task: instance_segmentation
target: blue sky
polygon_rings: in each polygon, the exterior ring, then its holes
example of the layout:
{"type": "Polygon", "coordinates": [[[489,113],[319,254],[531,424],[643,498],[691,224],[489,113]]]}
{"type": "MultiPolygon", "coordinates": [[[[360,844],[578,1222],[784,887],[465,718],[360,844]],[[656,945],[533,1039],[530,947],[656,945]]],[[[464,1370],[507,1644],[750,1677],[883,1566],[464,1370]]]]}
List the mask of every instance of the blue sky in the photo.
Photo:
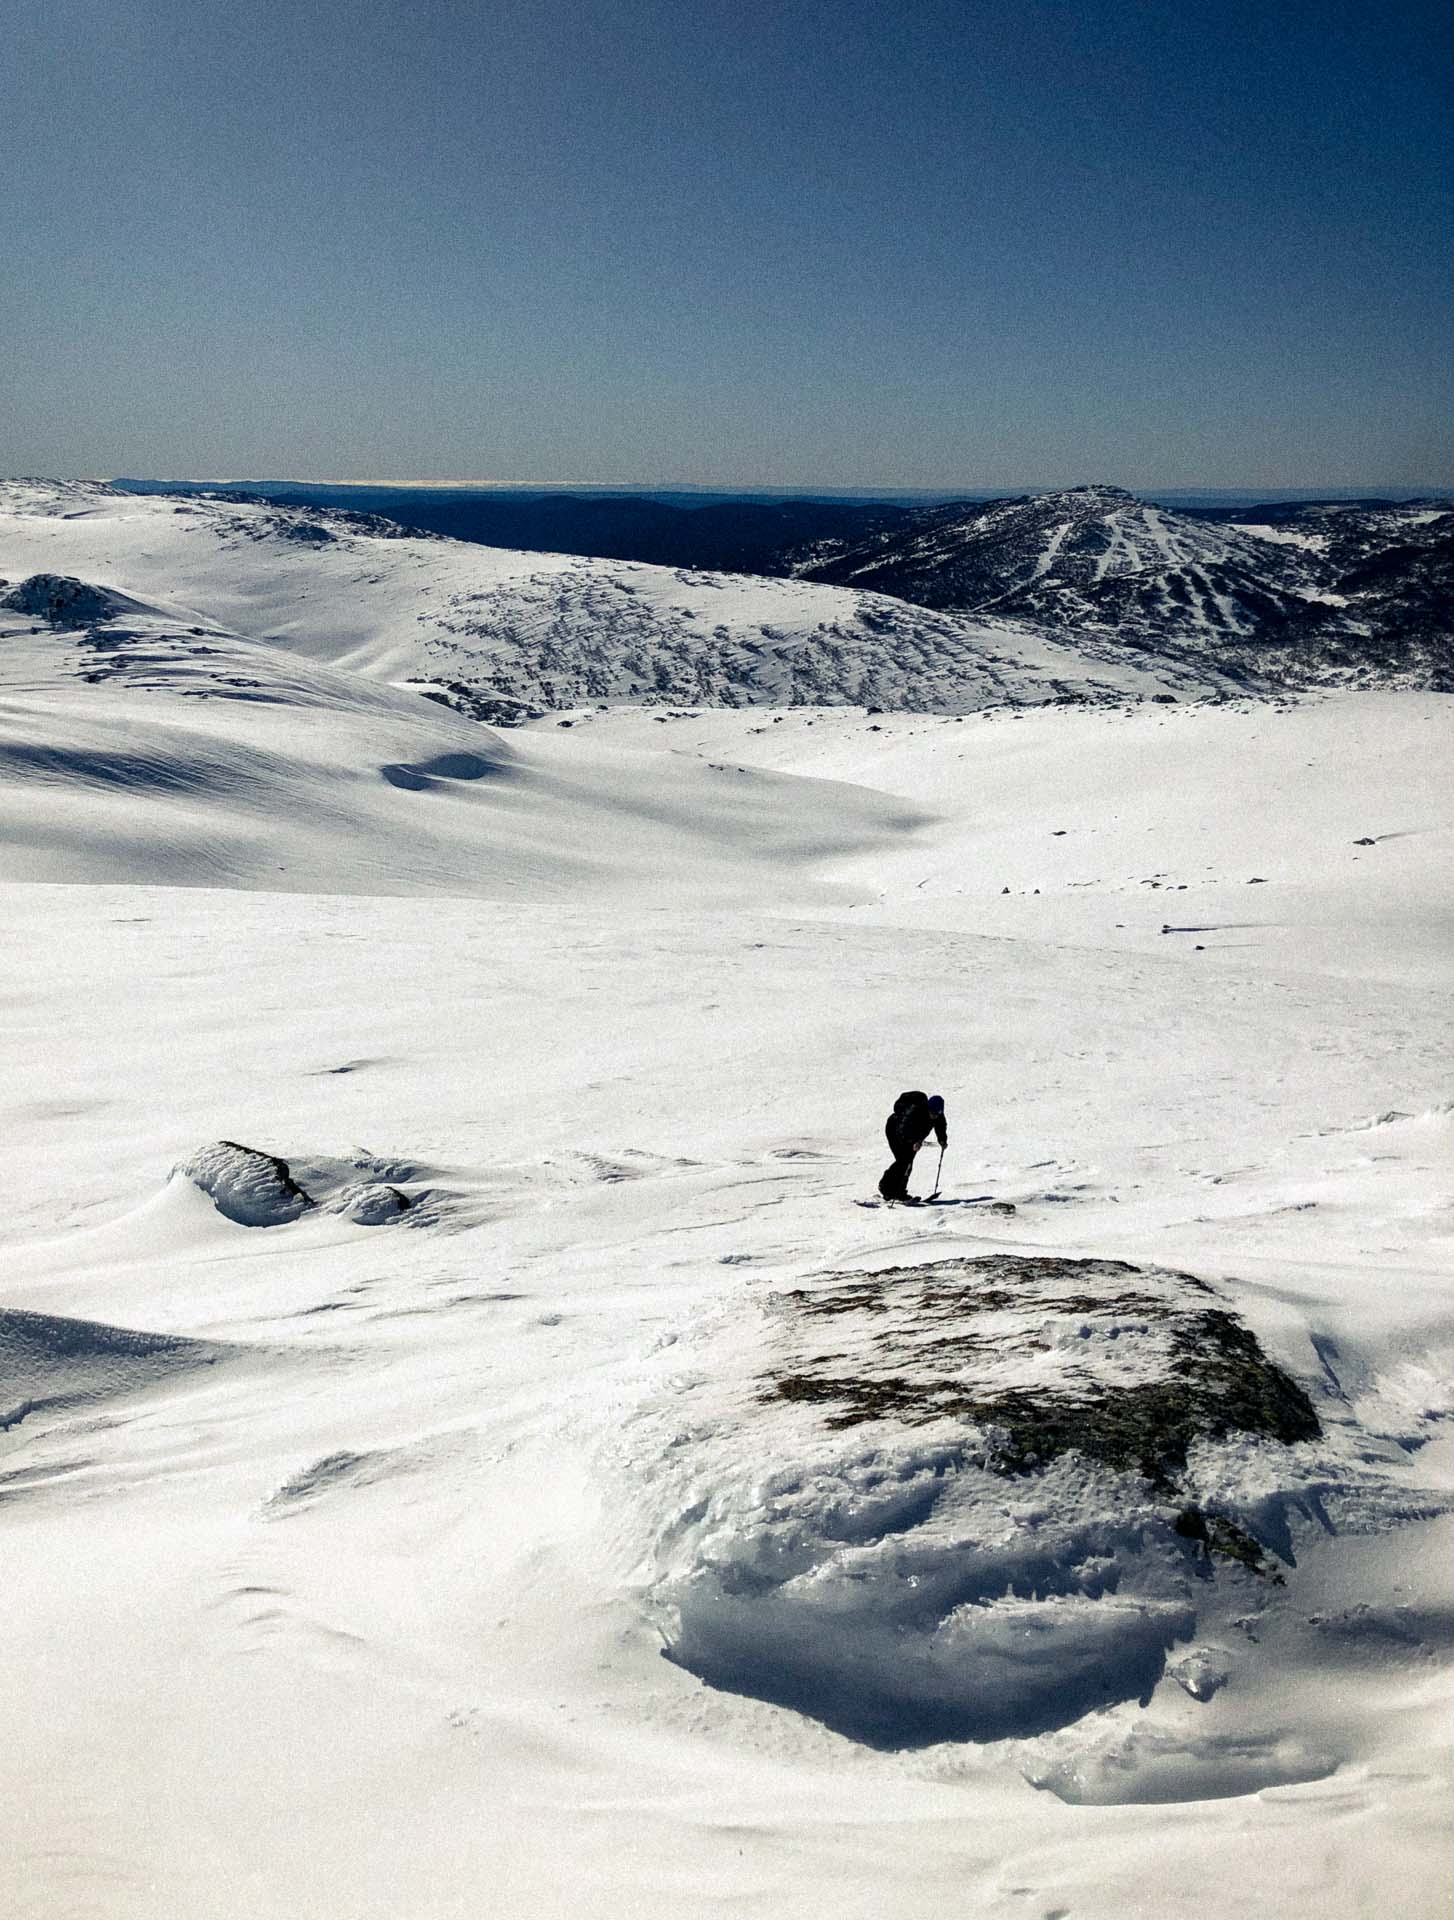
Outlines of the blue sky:
{"type": "Polygon", "coordinates": [[[1099,480],[1146,488],[1454,485],[1454,29],[1443,5],[1118,0],[621,1],[513,0],[14,0],[0,48],[0,320],[6,341],[0,470],[56,473],[989,488],[1099,480]]]}

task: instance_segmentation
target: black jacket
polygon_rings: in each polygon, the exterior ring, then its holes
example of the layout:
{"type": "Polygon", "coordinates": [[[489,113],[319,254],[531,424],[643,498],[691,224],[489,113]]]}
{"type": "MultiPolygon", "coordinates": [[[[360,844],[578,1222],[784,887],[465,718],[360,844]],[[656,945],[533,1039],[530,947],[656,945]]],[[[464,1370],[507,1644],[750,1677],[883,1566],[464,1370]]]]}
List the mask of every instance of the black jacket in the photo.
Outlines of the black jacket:
{"type": "Polygon", "coordinates": [[[942,1147],[947,1145],[947,1119],[942,1109],[937,1113],[930,1107],[928,1096],[922,1091],[912,1090],[899,1094],[885,1128],[887,1140],[896,1157],[903,1157],[916,1151],[933,1131],[942,1147]]]}

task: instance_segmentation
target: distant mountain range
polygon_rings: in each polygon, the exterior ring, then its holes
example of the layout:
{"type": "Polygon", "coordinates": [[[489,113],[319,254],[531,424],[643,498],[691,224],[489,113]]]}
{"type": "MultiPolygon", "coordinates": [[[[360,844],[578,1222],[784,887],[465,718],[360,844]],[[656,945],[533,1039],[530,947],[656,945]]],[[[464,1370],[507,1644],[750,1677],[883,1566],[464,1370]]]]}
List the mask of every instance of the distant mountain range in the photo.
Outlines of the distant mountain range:
{"type": "Polygon", "coordinates": [[[1094,636],[1154,650],[1168,642],[1199,644],[1209,656],[1295,685],[1333,673],[1390,675],[1454,691],[1454,506],[1447,502],[1363,505],[1315,504],[1256,510],[1263,516],[1173,512],[1111,487],[1088,487],[1016,500],[939,506],[915,511],[906,521],[800,558],[800,576],[885,593],[931,608],[1013,619],[1065,638],[1094,636]]]}
{"type": "Polygon", "coordinates": [[[1105,657],[1152,654],[1199,662],[1236,680],[1282,686],[1368,679],[1454,691],[1454,501],[1328,501],[1172,509],[1105,485],[1002,499],[913,504],[899,501],[715,498],[700,504],[633,494],[495,493],[477,490],[243,483],[206,491],[196,482],[119,482],[129,492],[225,495],[351,516],[336,525],[425,532],[491,547],[607,558],[689,570],[752,574],[851,587],[942,613],[987,618],[1105,657]]]}
{"type": "Polygon", "coordinates": [[[1062,640],[1022,621],[925,609],[891,596],[797,578],[657,567],[629,561],[499,549],[411,533],[380,517],[251,501],[141,497],[90,482],[0,482],[0,639],[59,636],[44,654],[59,684],[93,686],[123,665],[128,689],[265,705],[294,700],[297,659],[391,686],[495,726],[586,705],[821,707],[835,705],[950,713],[1028,706],[1228,697],[1253,685],[1243,672],[1226,673],[1196,645],[1138,651],[1093,637],[1062,640]]]}
{"type": "Polygon", "coordinates": [[[793,571],[790,559],[802,548],[843,544],[905,522],[919,507],[898,501],[786,499],[723,496],[698,499],[662,494],[383,487],[290,482],[205,483],[123,480],[114,483],[130,492],[215,496],[383,516],[410,529],[492,547],[634,561],[655,565],[782,576],[793,571]]]}

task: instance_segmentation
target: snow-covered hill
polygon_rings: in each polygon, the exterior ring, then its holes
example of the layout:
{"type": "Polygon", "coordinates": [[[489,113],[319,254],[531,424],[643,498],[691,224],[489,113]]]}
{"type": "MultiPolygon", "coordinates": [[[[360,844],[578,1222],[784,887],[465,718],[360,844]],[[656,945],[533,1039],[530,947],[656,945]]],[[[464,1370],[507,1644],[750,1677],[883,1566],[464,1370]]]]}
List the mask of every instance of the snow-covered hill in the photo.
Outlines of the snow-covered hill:
{"type": "Polygon", "coordinates": [[[1106,626],[1128,615],[1187,623],[1211,632],[1251,632],[1254,618],[1253,596],[1264,603],[1271,586],[1293,593],[1304,570],[1248,533],[1198,521],[1142,501],[1116,486],[1084,487],[986,504],[956,504],[923,510],[909,529],[894,530],[811,569],[814,576],[855,582],[926,604],[982,610],[1003,605],[1070,626],[1106,626]]]}
{"type": "Polygon", "coordinates": [[[789,579],[674,571],[626,562],[499,551],[452,541],[405,537],[352,517],[246,503],[133,496],[90,484],[10,483],[0,488],[0,575],[14,582],[36,573],[71,576],[138,596],[184,622],[194,621],[370,675],[428,683],[466,711],[497,720],[518,717],[520,707],[566,708],[596,701],[796,705],[853,704],[965,713],[988,705],[1215,692],[1242,683],[1244,676],[1207,667],[1196,648],[1171,639],[1153,658],[1077,637],[1062,640],[1008,620],[938,613],[887,596],[789,579]]]}
{"type": "MultiPolygon", "coordinates": [[[[744,845],[773,851],[794,871],[915,816],[878,795],[689,759],[601,757],[547,737],[523,756],[491,729],[376,676],[232,633],[124,595],[51,575],[33,575],[0,601],[0,875],[26,879],[111,880],[261,887],[282,891],[484,895],[493,898],[584,898],[604,887],[612,898],[727,900],[760,892],[763,873],[744,857],[744,845]]],[[[320,625],[337,631],[339,609],[320,625]]]]}
{"type": "Polygon", "coordinates": [[[1196,517],[1146,503],[1117,487],[1097,486],[990,503],[937,506],[838,554],[805,556],[803,576],[891,593],[928,607],[1009,618],[1064,637],[1105,637],[1132,651],[1193,644],[1206,664],[1250,671],[1293,686],[1322,683],[1368,670],[1386,683],[1454,687],[1454,610],[1449,557],[1454,511],[1448,504],[1374,509],[1320,506],[1280,515],[1266,524],[1196,517]]]}

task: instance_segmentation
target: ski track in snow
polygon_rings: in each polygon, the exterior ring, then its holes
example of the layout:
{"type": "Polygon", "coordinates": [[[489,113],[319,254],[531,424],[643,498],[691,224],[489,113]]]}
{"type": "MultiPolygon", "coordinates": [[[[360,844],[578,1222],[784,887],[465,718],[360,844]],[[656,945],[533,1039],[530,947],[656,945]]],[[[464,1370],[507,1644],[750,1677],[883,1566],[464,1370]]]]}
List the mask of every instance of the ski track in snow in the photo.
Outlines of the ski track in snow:
{"type": "MultiPolygon", "coordinates": [[[[1301,703],[878,715],[839,705],[574,708],[503,736],[394,684],[421,673],[416,613],[498,577],[540,576],[550,626],[599,572],[614,609],[652,572],[406,542],[284,540],[287,518],[237,508],[223,539],[166,504],[49,489],[0,522],[0,573],[67,572],[131,596],[109,619],[70,629],[8,612],[0,636],[7,1208],[0,1226],[0,1494],[11,1683],[2,1816],[14,1910],[157,1918],[834,1912],[846,1916],[1354,1915],[1443,1912],[1454,1858],[1454,1439],[1451,795],[1447,697],[1340,693],[1301,703]],[[1063,1456],[1044,1472],[994,1479],[936,1427],[828,1429],[812,1405],[768,1406],[762,1379],[806,1337],[784,1302],[837,1276],[996,1254],[1108,1261],[1202,1279],[1313,1399],[1323,1437],[1290,1450],[1232,1438],[1190,1461],[1197,1498],[1255,1528],[1283,1583],[1172,1551],[1145,1482],[1063,1456]],[[1014,1204],[868,1211],[892,1095],[913,1084],[947,1096],[946,1197],[1014,1204]]],[[[1165,1344],[1133,1310],[1062,1330],[1032,1364],[1130,1380],[1165,1344]]],[[[820,1321],[823,1366],[880,1322],[820,1321]]],[[[751,602],[762,583],[691,581],[682,594],[751,602]]],[[[1034,1336],[1041,1317],[1005,1312],[997,1333],[1034,1336]]]]}

